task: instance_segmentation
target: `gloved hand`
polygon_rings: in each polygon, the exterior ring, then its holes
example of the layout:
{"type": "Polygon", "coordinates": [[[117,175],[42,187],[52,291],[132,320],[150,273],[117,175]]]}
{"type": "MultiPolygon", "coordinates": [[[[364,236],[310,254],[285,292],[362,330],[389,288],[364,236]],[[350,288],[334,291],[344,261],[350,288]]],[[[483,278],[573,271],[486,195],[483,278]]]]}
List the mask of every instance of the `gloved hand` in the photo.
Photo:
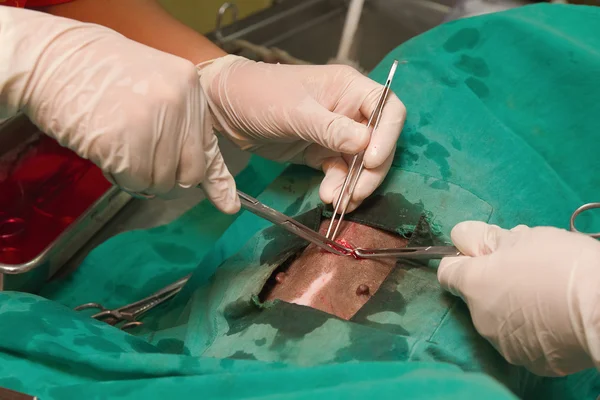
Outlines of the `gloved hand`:
{"type": "Polygon", "coordinates": [[[137,43],[109,29],[96,25],[82,23],[37,12],[9,7],[0,7],[0,117],[13,115],[22,109],[39,128],[60,142],[96,164],[119,185],[129,191],[150,194],[167,194],[175,188],[196,186],[200,182],[211,201],[224,212],[233,213],[239,209],[239,200],[235,192],[235,184],[223,161],[213,129],[207,102],[199,83],[196,67],[190,62],[137,43]]]}
{"type": "Polygon", "coordinates": [[[380,185],[391,166],[396,145],[406,114],[404,106],[394,94],[390,93],[377,130],[372,137],[365,125],[384,87],[347,66],[298,66],[257,63],[238,56],[229,55],[199,66],[202,86],[208,97],[211,110],[215,118],[216,128],[242,149],[251,151],[272,160],[306,164],[314,168],[322,168],[326,175],[320,187],[320,198],[327,204],[336,200],[347,173],[350,156],[366,148],[364,160],[366,169],[362,173],[348,210],[354,209],[380,185]]]}
{"type": "Polygon", "coordinates": [[[476,329],[484,337],[512,364],[523,366],[541,376],[561,376],[594,366],[600,367],[600,243],[584,235],[555,228],[518,226],[510,231],[480,222],[463,222],[451,231],[452,240],[465,257],[443,258],[438,270],[438,277],[442,287],[463,299],[468,306],[476,329]]]}

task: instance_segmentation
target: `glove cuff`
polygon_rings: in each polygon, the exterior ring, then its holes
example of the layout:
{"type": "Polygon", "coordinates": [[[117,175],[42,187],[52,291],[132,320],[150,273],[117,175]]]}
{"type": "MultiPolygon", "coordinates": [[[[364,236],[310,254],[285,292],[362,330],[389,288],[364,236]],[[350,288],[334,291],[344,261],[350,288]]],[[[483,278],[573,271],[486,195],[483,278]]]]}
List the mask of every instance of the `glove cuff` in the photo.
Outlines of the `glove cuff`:
{"type": "Polygon", "coordinates": [[[217,75],[221,70],[230,65],[236,62],[241,61],[254,62],[244,57],[230,54],[221,57],[205,61],[198,64],[196,66],[198,73],[201,76],[206,74],[213,75],[212,78],[217,75]]]}
{"type": "Polygon", "coordinates": [[[196,69],[197,69],[199,75],[204,68],[210,65],[216,61],[218,59],[210,59],[212,60],[207,60],[196,65],[196,69]]]}

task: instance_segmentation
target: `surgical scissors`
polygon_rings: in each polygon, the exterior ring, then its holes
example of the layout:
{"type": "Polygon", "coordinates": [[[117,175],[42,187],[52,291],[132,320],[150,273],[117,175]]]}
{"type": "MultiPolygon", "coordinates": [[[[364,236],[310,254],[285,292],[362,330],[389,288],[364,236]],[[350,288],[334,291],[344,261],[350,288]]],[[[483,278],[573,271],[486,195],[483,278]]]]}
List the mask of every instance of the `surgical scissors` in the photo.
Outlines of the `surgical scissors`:
{"type": "Polygon", "coordinates": [[[175,296],[189,280],[190,274],[170,284],[149,296],[137,301],[115,309],[109,309],[98,303],[88,303],[80,305],[73,310],[80,311],[88,309],[96,309],[100,311],[90,316],[97,320],[105,322],[111,325],[116,326],[121,323],[120,329],[123,330],[143,325],[143,322],[136,320],[143,314],[175,296]]]}
{"type": "MultiPolygon", "coordinates": [[[[334,241],[341,225],[355,189],[361,173],[364,167],[364,150],[354,155],[354,156],[338,197],[335,207],[326,235],[327,238],[334,241]],[[345,197],[346,198],[337,223],[333,229],[339,209],[345,197]]],[[[389,93],[392,81],[398,65],[398,60],[394,60],[382,92],[376,106],[371,115],[368,121],[367,127],[371,128],[371,133],[375,132],[379,124],[383,109],[389,93]]]]}
{"type": "Polygon", "coordinates": [[[570,220],[570,230],[573,232],[581,233],[597,239],[600,238],[600,232],[596,233],[587,233],[578,231],[575,226],[575,221],[578,216],[582,213],[588,210],[595,209],[600,209],[600,203],[597,202],[593,203],[588,203],[581,206],[572,213],[570,220]]]}

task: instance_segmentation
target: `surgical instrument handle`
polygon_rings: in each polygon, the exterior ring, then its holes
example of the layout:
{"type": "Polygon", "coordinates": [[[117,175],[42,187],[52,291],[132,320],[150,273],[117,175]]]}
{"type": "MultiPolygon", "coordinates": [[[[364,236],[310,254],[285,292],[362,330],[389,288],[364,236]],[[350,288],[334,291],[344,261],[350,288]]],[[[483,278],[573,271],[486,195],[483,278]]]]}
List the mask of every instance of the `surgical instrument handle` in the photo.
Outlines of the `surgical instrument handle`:
{"type": "Polygon", "coordinates": [[[352,254],[352,249],[346,247],[336,242],[332,241],[290,217],[265,205],[258,200],[238,190],[237,192],[241,202],[242,207],[252,213],[262,218],[267,220],[331,253],[342,256],[346,256],[352,254]]]}
{"type": "Polygon", "coordinates": [[[575,228],[575,221],[578,216],[582,213],[588,210],[596,209],[600,209],[600,202],[595,202],[593,203],[588,203],[581,206],[574,211],[570,219],[570,231],[584,234],[596,239],[600,238],[600,232],[596,233],[587,233],[581,232],[575,228]]]}
{"type": "Polygon", "coordinates": [[[124,330],[136,326],[144,324],[140,321],[136,321],[138,317],[155,307],[174,297],[188,281],[191,274],[190,274],[172,283],[152,294],[142,299],[115,309],[109,309],[98,303],[89,303],[83,304],[75,308],[75,312],[94,308],[101,310],[90,317],[114,326],[122,322],[124,322],[120,329],[124,330]]]}
{"type": "Polygon", "coordinates": [[[452,246],[430,246],[426,247],[417,247],[395,248],[368,249],[358,248],[354,250],[354,254],[359,258],[386,258],[409,259],[440,259],[446,257],[454,257],[462,255],[456,247],[452,246]]]}
{"type": "Polygon", "coordinates": [[[180,291],[190,278],[191,274],[189,274],[171,284],[170,284],[149,296],[143,299],[114,310],[131,319],[132,322],[148,311],[170,299],[180,292],[180,291]]]}
{"type": "Polygon", "coordinates": [[[265,205],[258,200],[238,190],[241,203],[243,207],[254,214],[271,222],[308,241],[334,254],[344,256],[354,256],[358,258],[392,258],[415,259],[440,259],[447,256],[457,256],[462,254],[454,246],[434,246],[424,247],[369,249],[361,248],[353,249],[332,241],[291,218],[265,205]]]}

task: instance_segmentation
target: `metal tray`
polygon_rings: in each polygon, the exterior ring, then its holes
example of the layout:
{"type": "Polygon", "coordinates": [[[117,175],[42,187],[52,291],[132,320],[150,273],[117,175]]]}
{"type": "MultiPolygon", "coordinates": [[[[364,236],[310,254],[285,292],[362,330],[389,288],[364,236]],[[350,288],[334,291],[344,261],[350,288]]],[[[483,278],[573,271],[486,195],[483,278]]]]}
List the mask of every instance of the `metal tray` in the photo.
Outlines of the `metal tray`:
{"type": "MultiPolygon", "coordinates": [[[[235,52],[235,46],[231,46],[235,40],[246,40],[256,45],[278,48],[297,58],[313,64],[325,64],[336,55],[343,29],[348,4],[348,0],[278,0],[270,7],[209,33],[207,37],[215,41],[228,51],[235,52]]],[[[355,38],[355,48],[351,55],[365,71],[369,71],[377,65],[385,55],[402,43],[442,23],[445,19],[457,0],[365,0],[360,22],[355,38]]],[[[233,9],[231,6],[225,13],[223,19],[235,18],[233,9]]]]}
{"type": "MultiPolygon", "coordinates": [[[[89,208],[64,230],[57,238],[32,260],[22,264],[6,264],[0,263],[0,291],[17,291],[36,292],[89,240],[122,208],[131,200],[131,196],[116,187],[112,187],[89,208]]],[[[0,125],[0,155],[5,154],[40,132],[23,114],[5,122],[0,125]]]]}

